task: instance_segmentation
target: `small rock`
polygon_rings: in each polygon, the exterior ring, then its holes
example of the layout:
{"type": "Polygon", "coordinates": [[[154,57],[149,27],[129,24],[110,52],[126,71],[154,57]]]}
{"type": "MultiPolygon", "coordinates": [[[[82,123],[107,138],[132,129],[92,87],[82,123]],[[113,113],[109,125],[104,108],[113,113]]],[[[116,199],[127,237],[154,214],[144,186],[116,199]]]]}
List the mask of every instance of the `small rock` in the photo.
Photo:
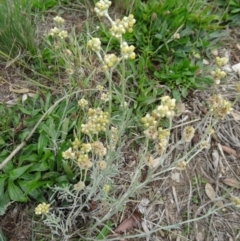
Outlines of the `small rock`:
{"type": "Polygon", "coordinates": [[[215,49],[211,51],[212,55],[217,56],[218,56],[218,51],[219,50],[215,49]]]}
{"type": "Polygon", "coordinates": [[[203,64],[205,65],[209,65],[209,61],[205,59],[203,59],[203,64]]]}
{"type": "Polygon", "coordinates": [[[176,172],[171,174],[171,178],[174,182],[175,181],[179,183],[180,181],[180,173],[176,172]]]}
{"type": "Polygon", "coordinates": [[[240,73],[240,63],[233,65],[232,68],[234,72],[239,73],[240,73]]]}

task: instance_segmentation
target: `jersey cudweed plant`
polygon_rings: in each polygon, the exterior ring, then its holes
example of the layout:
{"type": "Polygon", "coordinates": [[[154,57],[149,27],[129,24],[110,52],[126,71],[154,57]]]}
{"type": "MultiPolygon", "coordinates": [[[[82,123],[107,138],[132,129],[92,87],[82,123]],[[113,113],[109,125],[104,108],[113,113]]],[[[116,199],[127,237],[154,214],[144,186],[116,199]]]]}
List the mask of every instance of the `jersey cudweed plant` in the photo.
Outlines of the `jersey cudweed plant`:
{"type": "MultiPolygon", "coordinates": [[[[167,95],[161,98],[161,104],[140,119],[144,129],[140,138],[144,140],[138,150],[137,162],[129,177],[122,177],[120,172],[125,164],[123,148],[126,144],[126,140],[122,136],[131,130],[129,124],[131,112],[127,106],[125,92],[126,88],[125,61],[136,59],[135,47],[124,41],[124,33],[133,31],[135,20],[133,14],[114,21],[107,12],[112,3],[107,0],[101,0],[95,4],[94,12],[100,17],[108,19],[111,25],[109,29],[111,35],[119,41],[120,53],[109,53],[102,47],[100,38],[92,37],[87,44],[88,48],[96,53],[108,81],[108,92],[102,85],[98,85],[94,93],[99,96],[97,106],[82,97],[78,102],[79,108],[78,117],[73,140],[70,147],[62,152],[62,157],[68,164],[71,170],[76,174],[73,182],[64,186],[57,186],[51,187],[53,194],[49,201],[52,205],[44,203],[38,205],[35,210],[36,215],[43,214],[43,222],[50,227],[53,235],[65,241],[69,240],[75,236],[85,240],[95,240],[101,229],[106,228],[105,223],[124,210],[125,205],[142,193],[149,183],[161,179],[165,173],[175,170],[182,171],[186,170],[190,161],[202,150],[209,147],[209,142],[214,124],[231,112],[232,108],[231,104],[218,95],[210,98],[209,103],[209,113],[201,123],[193,125],[194,121],[182,124],[181,139],[176,142],[171,141],[171,132],[174,127],[173,122],[176,110],[176,100],[167,95]],[[206,126],[206,131],[196,145],[190,148],[191,141],[196,131],[202,125],[206,126]],[[121,89],[120,96],[113,80],[113,73],[116,69],[121,75],[121,89]],[[118,108],[123,112],[114,112],[113,107],[113,96],[120,99],[118,108]],[[181,145],[185,147],[182,156],[174,157],[173,152],[181,145]],[[147,167],[146,178],[141,182],[142,170],[147,167]],[[204,122],[210,115],[213,122],[208,124],[204,122]],[[169,127],[162,127],[162,121],[167,121],[169,127]],[[119,184],[120,179],[124,184],[119,184]]],[[[50,31],[50,35],[62,40],[68,36],[58,28],[64,21],[57,16],[54,20],[58,25],[50,31]]],[[[131,238],[143,237],[156,232],[162,228],[159,221],[152,222],[150,233],[132,235],[131,238]]],[[[108,227],[109,232],[115,229],[108,227]]],[[[106,237],[107,240],[116,240],[116,238],[111,239],[106,237]]],[[[131,236],[124,235],[125,239],[131,236]]],[[[167,225],[164,229],[170,229],[167,225]]]]}

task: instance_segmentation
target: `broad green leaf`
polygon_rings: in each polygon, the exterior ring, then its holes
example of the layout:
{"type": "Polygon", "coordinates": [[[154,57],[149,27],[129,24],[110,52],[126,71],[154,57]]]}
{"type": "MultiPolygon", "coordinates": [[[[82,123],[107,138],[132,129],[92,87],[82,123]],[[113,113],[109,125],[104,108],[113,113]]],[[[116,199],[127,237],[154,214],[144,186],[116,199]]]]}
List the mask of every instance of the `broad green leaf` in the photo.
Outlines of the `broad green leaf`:
{"type": "Polygon", "coordinates": [[[46,99],[44,103],[44,110],[45,112],[50,108],[52,95],[49,91],[46,96],[46,99]]]}
{"type": "Polygon", "coordinates": [[[35,180],[29,181],[19,180],[18,183],[22,190],[27,194],[32,191],[44,186],[49,182],[45,181],[41,181],[35,180]]]}
{"type": "Polygon", "coordinates": [[[41,179],[41,172],[28,173],[30,172],[30,168],[27,173],[26,171],[21,177],[22,178],[18,180],[28,181],[39,180],[41,179]]]}
{"type": "MultiPolygon", "coordinates": [[[[231,11],[232,14],[239,13],[240,12],[240,8],[236,9],[235,9],[231,11]]],[[[239,5],[239,7],[240,7],[240,6],[239,5]]]]}
{"type": "Polygon", "coordinates": [[[39,139],[38,137],[38,155],[41,157],[44,150],[47,146],[49,141],[49,140],[46,133],[43,131],[40,133],[39,139]]]}
{"type": "Polygon", "coordinates": [[[20,140],[23,141],[24,141],[25,138],[29,135],[30,131],[31,130],[23,130],[25,131],[21,133],[20,136],[20,140]]]}
{"type": "Polygon", "coordinates": [[[186,98],[187,94],[187,88],[183,87],[182,86],[181,93],[184,98],[186,98]]]}
{"type": "Polygon", "coordinates": [[[4,145],[5,143],[5,142],[2,136],[0,136],[0,145],[4,145]]]}
{"type": "Polygon", "coordinates": [[[8,175],[4,174],[2,176],[1,174],[0,181],[0,194],[4,193],[4,185],[7,178],[7,176],[8,175]]]}
{"type": "MultiPolygon", "coordinates": [[[[37,143],[33,143],[35,144],[29,144],[25,147],[24,147],[22,151],[23,155],[27,155],[27,156],[32,154],[33,152],[37,150],[38,146],[37,147],[37,143]]],[[[18,158],[21,159],[21,156],[18,158]]]]}
{"type": "Polygon", "coordinates": [[[10,161],[6,164],[5,165],[3,168],[3,172],[5,173],[9,173],[12,169],[13,171],[14,166],[12,162],[13,161],[10,161]]]}
{"type": "Polygon", "coordinates": [[[11,200],[19,202],[26,202],[28,199],[24,194],[22,190],[17,186],[15,184],[13,181],[14,180],[9,180],[8,183],[8,193],[11,200]]]}
{"type": "Polygon", "coordinates": [[[31,115],[33,117],[39,117],[37,118],[41,117],[41,113],[40,115],[36,115],[38,114],[43,110],[39,109],[33,109],[31,115]]]}
{"type": "Polygon", "coordinates": [[[58,177],[59,175],[59,173],[57,172],[52,172],[54,171],[50,172],[49,172],[43,175],[42,177],[43,181],[45,179],[49,179],[54,178],[54,179],[58,177]]]}
{"type": "Polygon", "coordinates": [[[9,153],[6,149],[5,149],[1,151],[0,154],[0,163],[1,161],[1,157],[5,158],[9,153]]]}
{"type": "Polygon", "coordinates": [[[8,192],[3,192],[2,194],[1,192],[0,199],[0,216],[4,215],[9,205],[11,205],[12,201],[11,203],[8,192]]]}
{"type": "Polygon", "coordinates": [[[37,123],[37,122],[41,117],[42,116],[40,113],[39,115],[31,117],[29,117],[25,119],[24,120],[23,122],[25,127],[30,127],[37,123]]]}
{"type": "Polygon", "coordinates": [[[13,181],[14,180],[15,180],[25,173],[33,164],[30,164],[25,166],[17,168],[16,168],[10,171],[9,174],[9,180],[13,181]]]}
{"type": "Polygon", "coordinates": [[[40,160],[40,161],[32,166],[28,171],[31,172],[40,172],[47,171],[49,168],[49,166],[47,162],[48,161],[44,161],[40,160]]]}
{"type": "Polygon", "coordinates": [[[180,102],[181,100],[180,94],[178,90],[174,89],[172,92],[173,98],[176,99],[177,102],[180,102]]]}
{"type": "Polygon", "coordinates": [[[35,153],[33,153],[29,155],[24,155],[19,157],[19,165],[23,164],[21,163],[27,161],[33,162],[35,162],[39,161],[39,158],[37,154],[35,153]]]}
{"type": "Polygon", "coordinates": [[[19,125],[20,119],[18,115],[13,115],[12,118],[12,122],[15,128],[16,127],[19,125]]]}
{"type": "Polygon", "coordinates": [[[18,109],[23,113],[29,115],[31,115],[31,111],[28,110],[24,108],[20,105],[18,105],[18,109]]]}
{"type": "Polygon", "coordinates": [[[35,180],[28,182],[30,181],[27,181],[19,180],[18,183],[21,188],[24,192],[25,195],[28,195],[32,197],[37,200],[38,199],[43,196],[43,192],[38,188],[43,187],[49,182],[45,181],[39,181],[35,180]]]}
{"type": "Polygon", "coordinates": [[[44,154],[41,159],[42,162],[48,160],[52,155],[53,157],[53,154],[50,150],[46,149],[45,148],[44,154]]]}

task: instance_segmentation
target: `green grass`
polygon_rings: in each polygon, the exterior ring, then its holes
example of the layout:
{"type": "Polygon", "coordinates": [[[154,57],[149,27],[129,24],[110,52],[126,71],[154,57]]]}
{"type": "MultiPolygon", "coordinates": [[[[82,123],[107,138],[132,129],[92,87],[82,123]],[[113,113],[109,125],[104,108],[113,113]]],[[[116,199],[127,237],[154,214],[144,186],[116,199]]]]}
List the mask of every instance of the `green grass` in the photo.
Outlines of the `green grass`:
{"type": "Polygon", "coordinates": [[[229,24],[229,26],[234,27],[235,27],[239,26],[240,12],[240,1],[238,0],[229,0],[225,1],[221,0],[215,0],[213,6],[214,7],[216,12],[221,15],[221,19],[222,25],[226,25],[229,24]]]}
{"type": "Polygon", "coordinates": [[[23,1],[19,0],[10,1],[6,0],[0,0],[0,19],[1,23],[0,34],[0,50],[12,57],[20,56],[24,56],[28,52],[33,55],[36,49],[34,41],[35,37],[35,29],[34,16],[31,12],[31,3],[29,2],[23,4],[23,1]]]}

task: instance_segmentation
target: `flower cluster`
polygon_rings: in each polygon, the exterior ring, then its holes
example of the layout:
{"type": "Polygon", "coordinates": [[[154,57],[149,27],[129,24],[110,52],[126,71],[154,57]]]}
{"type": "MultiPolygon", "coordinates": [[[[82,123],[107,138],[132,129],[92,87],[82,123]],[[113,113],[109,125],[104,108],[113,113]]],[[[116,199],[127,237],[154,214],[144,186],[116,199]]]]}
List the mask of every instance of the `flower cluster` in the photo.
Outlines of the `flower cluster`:
{"type": "Polygon", "coordinates": [[[68,49],[64,49],[66,50],[63,50],[64,55],[69,56],[67,57],[72,56],[72,52],[68,49]]]}
{"type": "Polygon", "coordinates": [[[111,24],[111,28],[109,30],[111,35],[116,38],[119,39],[121,51],[121,57],[118,58],[115,54],[105,54],[103,57],[100,52],[101,48],[101,42],[99,38],[94,38],[88,41],[88,46],[91,50],[95,51],[98,57],[101,61],[103,65],[103,70],[105,71],[109,71],[107,70],[112,69],[123,59],[135,59],[135,55],[134,51],[135,47],[133,45],[129,46],[125,41],[124,43],[121,36],[127,32],[131,33],[132,31],[133,33],[133,25],[135,24],[136,20],[135,20],[133,15],[131,13],[128,17],[126,16],[121,19],[122,20],[118,19],[114,22],[108,13],[108,8],[110,7],[111,3],[110,1],[106,0],[99,0],[95,5],[94,11],[96,12],[98,16],[104,16],[109,20],[111,24]]]}
{"type": "Polygon", "coordinates": [[[89,153],[92,149],[92,145],[89,143],[82,143],[80,147],[81,154],[82,153],[89,153]]]}
{"type": "Polygon", "coordinates": [[[90,160],[88,154],[83,152],[80,152],[78,155],[77,164],[79,167],[79,168],[84,170],[87,169],[91,168],[93,164],[90,160]]]}
{"type": "Polygon", "coordinates": [[[100,132],[100,131],[104,131],[106,130],[106,126],[109,122],[108,116],[108,112],[104,112],[99,108],[94,109],[90,108],[88,111],[87,116],[88,121],[86,124],[82,124],[81,127],[81,131],[85,134],[92,134],[90,133],[96,134],[100,132]]]}
{"type": "Polygon", "coordinates": [[[230,114],[233,109],[232,108],[232,104],[226,100],[220,95],[215,95],[211,97],[210,96],[209,103],[210,107],[210,111],[214,114],[216,118],[223,119],[224,119],[227,114],[230,114]]]}
{"type": "Polygon", "coordinates": [[[102,92],[104,89],[105,88],[101,85],[97,85],[96,89],[100,92],[102,92]]]}
{"type": "Polygon", "coordinates": [[[192,126],[188,126],[183,129],[182,137],[185,142],[190,142],[194,136],[195,132],[195,130],[192,126]]]}
{"type": "Polygon", "coordinates": [[[74,69],[70,67],[68,68],[66,68],[66,73],[69,75],[73,75],[74,73],[74,69]]]}
{"type": "Polygon", "coordinates": [[[106,184],[103,186],[103,191],[106,193],[108,193],[110,189],[110,186],[106,184]]]}
{"type": "Polygon", "coordinates": [[[53,18],[54,22],[59,26],[57,28],[56,26],[50,30],[49,35],[53,36],[54,37],[59,37],[60,39],[64,39],[68,37],[68,35],[67,31],[62,29],[61,26],[65,21],[62,17],[57,16],[53,18]]]}
{"type": "Polygon", "coordinates": [[[98,16],[107,16],[108,14],[108,8],[110,7],[111,3],[111,1],[105,0],[100,0],[100,1],[96,3],[94,10],[98,16]]]}
{"type": "Polygon", "coordinates": [[[213,79],[215,84],[217,85],[220,84],[220,80],[226,77],[226,72],[221,70],[220,67],[221,67],[227,63],[228,62],[227,58],[223,57],[224,58],[216,57],[216,63],[219,68],[215,68],[217,69],[215,71],[211,71],[210,73],[213,79]]]}
{"type": "Polygon", "coordinates": [[[76,136],[73,142],[72,141],[72,146],[74,150],[76,150],[81,147],[81,142],[80,141],[76,136]]]}
{"type": "Polygon", "coordinates": [[[239,94],[240,92],[240,84],[236,84],[236,90],[239,94]]]}
{"type": "Polygon", "coordinates": [[[175,111],[176,100],[174,99],[172,99],[168,96],[164,96],[162,97],[161,98],[161,105],[157,106],[157,108],[152,112],[152,116],[156,118],[164,118],[162,117],[172,118],[174,115],[175,114],[174,109],[175,111]]]}
{"type": "Polygon", "coordinates": [[[106,70],[115,66],[119,60],[115,54],[106,54],[104,57],[104,62],[103,69],[106,70]]]}
{"type": "Polygon", "coordinates": [[[144,133],[147,138],[153,140],[157,139],[158,135],[158,133],[156,127],[157,126],[152,126],[148,127],[146,130],[145,129],[143,133],[144,133]]]}
{"type": "Polygon", "coordinates": [[[52,44],[53,48],[57,51],[55,51],[56,56],[58,56],[60,55],[64,62],[64,67],[67,74],[68,75],[70,76],[74,74],[75,70],[75,63],[74,56],[70,49],[66,48],[66,40],[65,40],[68,36],[68,32],[65,30],[63,25],[65,21],[62,17],[58,16],[57,16],[53,18],[55,25],[49,32],[48,35],[52,36],[53,46],[52,44]]]}
{"type": "Polygon", "coordinates": [[[221,70],[222,69],[217,68],[215,71],[211,71],[211,76],[213,77],[215,84],[220,84],[220,80],[226,77],[226,72],[221,70]]]}
{"type": "Polygon", "coordinates": [[[105,156],[107,151],[107,150],[104,146],[102,142],[98,141],[91,143],[92,152],[96,155],[101,156],[105,156]]]}
{"type": "Polygon", "coordinates": [[[83,181],[79,181],[78,183],[74,185],[74,190],[79,191],[83,190],[85,187],[85,183],[83,181]]]}
{"type": "Polygon", "coordinates": [[[70,147],[69,149],[64,152],[62,152],[62,157],[65,159],[75,159],[76,157],[76,155],[72,148],[70,147]]]}
{"type": "Polygon", "coordinates": [[[210,144],[209,141],[203,141],[201,142],[200,143],[199,148],[203,150],[204,149],[209,149],[210,148],[210,144]]]}
{"type": "Polygon", "coordinates": [[[96,52],[99,52],[101,48],[101,42],[99,38],[92,38],[92,39],[88,41],[87,46],[92,50],[96,52]]]}
{"type": "Polygon", "coordinates": [[[127,32],[132,33],[133,29],[133,26],[136,21],[134,18],[134,17],[131,13],[128,17],[124,16],[122,20],[118,19],[114,22],[112,22],[112,27],[110,28],[110,32],[112,36],[117,38],[121,38],[123,34],[125,34],[127,32]]]}
{"type": "Polygon", "coordinates": [[[161,99],[161,105],[157,106],[157,108],[152,111],[151,115],[149,114],[142,118],[141,120],[144,125],[145,128],[144,133],[147,138],[151,140],[158,140],[155,144],[155,149],[157,153],[161,155],[165,150],[167,146],[168,141],[168,137],[170,134],[169,130],[166,130],[160,127],[158,129],[158,121],[162,118],[171,118],[174,116],[175,112],[174,113],[175,105],[176,101],[168,96],[163,96],[161,99]]]}
{"type": "Polygon", "coordinates": [[[185,170],[186,169],[187,163],[184,161],[180,161],[176,163],[176,169],[181,170],[185,170]]]}
{"type": "MultiPolygon", "coordinates": [[[[145,128],[149,128],[149,133],[153,133],[153,128],[157,129],[156,128],[159,119],[164,118],[164,117],[171,118],[174,116],[175,112],[174,112],[176,100],[174,99],[172,99],[168,96],[163,96],[161,99],[161,105],[157,106],[157,108],[152,111],[151,115],[149,114],[148,114],[144,117],[141,120],[144,125],[145,128]]],[[[160,132],[159,135],[165,135],[166,133],[165,131],[164,133],[160,127],[159,132],[160,132]]],[[[151,139],[155,139],[157,138],[153,138],[151,139]]]]}
{"type": "Polygon", "coordinates": [[[63,30],[61,30],[58,35],[61,39],[64,39],[68,37],[68,35],[67,31],[63,30]]]}
{"type": "Polygon", "coordinates": [[[221,67],[227,64],[228,63],[228,59],[225,57],[220,58],[220,57],[217,56],[216,59],[216,64],[220,67],[221,67]]]}
{"type": "MultiPolygon", "coordinates": [[[[72,142],[72,147],[71,147],[67,150],[64,152],[62,152],[62,157],[65,159],[75,160],[79,168],[84,170],[87,169],[91,168],[93,164],[90,158],[93,154],[96,156],[101,158],[106,155],[107,151],[102,142],[98,141],[96,141],[92,143],[81,143],[78,138],[74,138],[76,139],[72,142]]],[[[105,168],[107,166],[106,165],[105,161],[101,160],[101,161],[97,163],[97,165],[101,170],[105,168]]],[[[75,188],[78,189],[80,188],[75,188]]]]}
{"type": "Polygon", "coordinates": [[[153,159],[155,158],[151,155],[148,155],[145,160],[145,164],[151,169],[152,169],[158,166],[160,159],[153,159]]]}
{"type": "Polygon", "coordinates": [[[83,109],[88,105],[88,101],[83,98],[78,101],[78,105],[83,109]]]}
{"type": "Polygon", "coordinates": [[[107,165],[107,163],[105,161],[101,160],[102,161],[98,161],[97,164],[98,168],[101,170],[105,169],[107,165]]]}
{"type": "Polygon", "coordinates": [[[159,155],[163,154],[163,153],[167,147],[168,139],[168,138],[170,134],[169,130],[163,129],[160,127],[158,129],[158,142],[155,146],[156,153],[157,152],[159,155]]]}
{"type": "Polygon", "coordinates": [[[134,54],[135,47],[133,46],[134,45],[128,46],[127,42],[123,42],[120,47],[121,47],[121,53],[124,59],[135,59],[135,52],[134,54]]]}
{"type": "Polygon", "coordinates": [[[154,117],[149,114],[148,113],[145,117],[141,118],[142,123],[143,123],[145,128],[151,127],[155,127],[157,123],[156,119],[154,118],[156,117],[154,117]]]}
{"type": "Polygon", "coordinates": [[[170,132],[169,131],[164,129],[160,127],[158,129],[158,136],[159,140],[162,140],[167,138],[170,134],[170,132]]]}
{"type": "Polygon", "coordinates": [[[49,212],[50,204],[47,204],[44,202],[40,204],[35,208],[35,213],[36,215],[47,214],[49,212]]]}
{"type": "Polygon", "coordinates": [[[60,34],[60,29],[56,27],[55,27],[51,29],[49,33],[49,35],[54,36],[58,36],[59,32],[60,34]]]}
{"type": "Polygon", "coordinates": [[[233,196],[231,199],[232,202],[234,206],[238,207],[239,209],[240,205],[240,198],[233,196]]]}
{"type": "Polygon", "coordinates": [[[109,93],[110,92],[103,93],[102,91],[100,98],[102,101],[106,102],[110,100],[111,98],[111,97],[109,93]]]}
{"type": "Polygon", "coordinates": [[[110,132],[111,147],[114,148],[116,147],[118,140],[118,135],[117,128],[113,127],[111,127],[110,132]]]}
{"type": "Polygon", "coordinates": [[[168,144],[167,139],[164,139],[162,140],[157,143],[156,142],[155,148],[156,152],[160,155],[162,155],[166,149],[167,147],[167,142],[168,144]]]}
{"type": "Polygon", "coordinates": [[[54,22],[58,24],[62,24],[66,21],[62,18],[63,17],[57,16],[53,18],[54,22]]]}
{"type": "Polygon", "coordinates": [[[172,37],[174,39],[180,39],[180,34],[178,33],[174,33],[172,37]]]}

